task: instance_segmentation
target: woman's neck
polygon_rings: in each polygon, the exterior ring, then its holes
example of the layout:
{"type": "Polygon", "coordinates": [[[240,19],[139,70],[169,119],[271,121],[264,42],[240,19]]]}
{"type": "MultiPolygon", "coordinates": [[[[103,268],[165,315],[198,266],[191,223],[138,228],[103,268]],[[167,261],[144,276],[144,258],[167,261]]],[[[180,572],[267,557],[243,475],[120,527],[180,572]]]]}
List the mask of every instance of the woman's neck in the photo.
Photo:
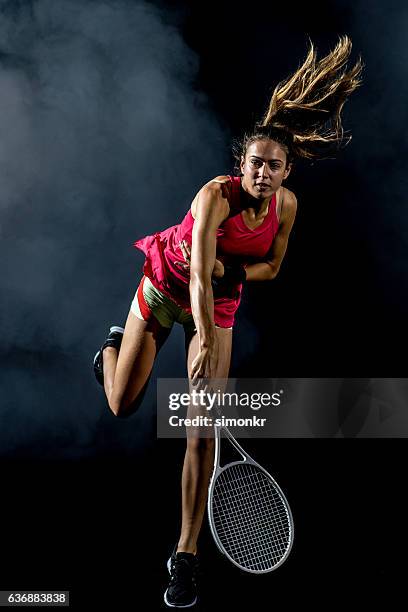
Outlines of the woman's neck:
{"type": "Polygon", "coordinates": [[[258,199],[254,197],[246,191],[241,181],[240,187],[241,203],[242,209],[255,211],[255,216],[261,216],[265,214],[268,210],[269,206],[270,198],[262,199],[258,199]]]}

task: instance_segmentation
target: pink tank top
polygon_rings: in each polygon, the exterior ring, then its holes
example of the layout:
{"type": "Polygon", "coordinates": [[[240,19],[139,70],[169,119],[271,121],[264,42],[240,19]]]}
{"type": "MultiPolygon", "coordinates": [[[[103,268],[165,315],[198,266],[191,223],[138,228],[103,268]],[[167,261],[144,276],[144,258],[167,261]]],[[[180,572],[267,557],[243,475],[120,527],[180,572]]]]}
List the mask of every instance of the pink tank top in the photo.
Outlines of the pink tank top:
{"type": "MultiPolygon", "coordinates": [[[[136,241],[133,245],[144,252],[146,256],[143,272],[151,280],[152,284],[185,310],[191,312],[189,289],[190,274],[177,266],[176,262],[186,263],[179,245],[183,239],[191,245],[194,221],[190,209],[180,224],[173,226],[155,234],[136,241]]],[[[279,227],[276,209],[276,193],[272,196],[267,214],[261,225],[252,230],[247,227],[242,216],[241,195],[241,177],[230,176],[230,214],[217,230],[217,257],[227,264],[250,264],[266,260],[279,227]]],[[[214,290],[214,320],[219,327],[233,327],[235,313],[241,300],[242,285],[238,284],[229,291],[214,290]]]]}

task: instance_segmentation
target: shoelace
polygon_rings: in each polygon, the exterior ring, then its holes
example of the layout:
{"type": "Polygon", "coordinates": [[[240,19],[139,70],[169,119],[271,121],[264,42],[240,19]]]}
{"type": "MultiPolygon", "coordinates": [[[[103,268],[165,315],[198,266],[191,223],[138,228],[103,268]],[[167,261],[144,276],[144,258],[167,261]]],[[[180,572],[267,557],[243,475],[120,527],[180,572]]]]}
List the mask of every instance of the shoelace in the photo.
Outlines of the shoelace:
{"type": "Polygon", "coordinates": [[[188,560],[184,559],[175,559],[172,564],[172,571],[171,582],[188,583],[192,580],[195,582],[196,574],[196,564],[191,564],[188,560]]]}

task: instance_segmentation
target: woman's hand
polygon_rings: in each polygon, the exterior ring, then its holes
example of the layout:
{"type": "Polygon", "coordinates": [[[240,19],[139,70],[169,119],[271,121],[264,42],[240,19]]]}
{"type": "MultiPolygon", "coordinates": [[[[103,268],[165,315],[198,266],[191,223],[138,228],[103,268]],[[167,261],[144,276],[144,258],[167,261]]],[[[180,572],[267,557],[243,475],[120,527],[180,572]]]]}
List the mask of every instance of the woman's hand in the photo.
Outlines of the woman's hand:
{"type": "Polygon", "coordinates": [[[211,345],[211,346],[201,349],[193,360],[190,374],[190,378],[193,385],[197,385],[199,383],[199,379],[206,379],[206,383],[208,383],[208,379],[215,378],[217,369],[218,357],[218,341],[216,335],[211,345]]]}
{"type": "MultiPolygon", "coordinates": [[[[177,262],[174,264],[186,270],[189,270],[190,266],[191,254],[191,246],[184,240],[180,242],[180,248],[186,263],[177,262]]],[[[215,262],[212,274],[212,277],[219,279],[224,276],[224,265],[220,260],[216,259],[215,262]]]]}

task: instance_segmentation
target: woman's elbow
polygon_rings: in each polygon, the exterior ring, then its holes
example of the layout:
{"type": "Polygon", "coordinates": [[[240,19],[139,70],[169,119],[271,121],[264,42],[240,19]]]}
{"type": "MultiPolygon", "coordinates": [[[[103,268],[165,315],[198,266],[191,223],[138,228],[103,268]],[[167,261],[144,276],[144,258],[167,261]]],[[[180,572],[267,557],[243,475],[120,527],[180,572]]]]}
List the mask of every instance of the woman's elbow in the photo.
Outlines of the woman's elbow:
{"type": "Polygon", "coordinates": [[[280,266],[268,262],[269,269],[268,280],[274,280],[277,276],[279,272],[280,266]]]}

